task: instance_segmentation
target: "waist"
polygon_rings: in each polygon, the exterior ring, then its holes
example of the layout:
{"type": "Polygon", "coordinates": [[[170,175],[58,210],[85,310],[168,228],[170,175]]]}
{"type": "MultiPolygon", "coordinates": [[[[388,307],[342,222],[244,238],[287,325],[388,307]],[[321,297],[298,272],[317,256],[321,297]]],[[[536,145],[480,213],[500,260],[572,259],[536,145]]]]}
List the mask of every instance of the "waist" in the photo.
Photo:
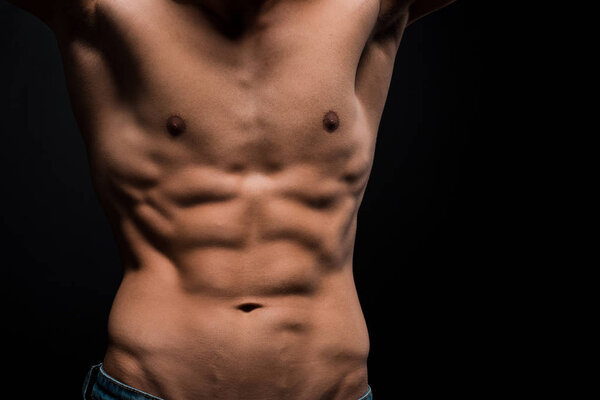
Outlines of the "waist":
{"type": "Polygon", "coordinates": [[[109,323],[109,348],[104,362],[109,372],[135,386],[157,394],[160,389],[165,397],[180,386],[188,387],[192,381],[198,390],[245,390],[275,390],[279,396],[288,389],[292,394],[304,385],[313,385],[315,392],[334,382],[357,380],[362,384],[366,382],[366,364],[369,348],[368,334],[350,270],[322,276],[316,290],[308,292],[253,292],[214,290],[188,290],[181,276],[162,276],[147,270],[126,272],[112,308],[109,323]]]}
{"type": "MultiPolygon", "coordinates": [[[[160,398],[130,386],[118,380],[106,373],[101,363],[91,368],[84,382],[83,393],[85,399],[94,398],[99,398],[109,400],[121,399],[125,397],[131,400],[161,400],[160,398]]],[[[371,388],[367,384],[367,391],[357,400],[371,400],[373,397],[371,388]]],[[[240,397],[247,398],[246,393],[240,397]]],[[[349,398],[344,394],[344,400],[349,398]]],[[[316,398],[323,398],[323,396],[313,397],[316,398]]],[[[194,399],[199,400],[199,398],[194,399]]]]}

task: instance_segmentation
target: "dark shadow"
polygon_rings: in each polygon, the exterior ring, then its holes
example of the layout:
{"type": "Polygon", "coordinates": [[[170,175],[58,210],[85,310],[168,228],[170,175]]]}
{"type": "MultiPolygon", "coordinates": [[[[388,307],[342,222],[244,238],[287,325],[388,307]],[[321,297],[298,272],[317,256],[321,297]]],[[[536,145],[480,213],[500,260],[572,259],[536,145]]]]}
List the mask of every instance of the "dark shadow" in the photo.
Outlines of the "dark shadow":
{"type": "Polygon", "coordinates": [[[241,37],[253,24],[266,3],[272,3],[267,0],[238,1],[230,0],[173,0],[178,3],[197,6],[206,16],[216,29],[228,38],[233,40],[241,37]]]}

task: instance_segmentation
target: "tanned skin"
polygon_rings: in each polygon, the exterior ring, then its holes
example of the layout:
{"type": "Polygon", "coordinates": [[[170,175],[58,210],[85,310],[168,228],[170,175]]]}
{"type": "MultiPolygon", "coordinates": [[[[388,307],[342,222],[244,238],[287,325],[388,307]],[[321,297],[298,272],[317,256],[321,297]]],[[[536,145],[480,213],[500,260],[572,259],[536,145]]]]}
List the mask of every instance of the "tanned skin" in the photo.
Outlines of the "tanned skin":
{"type": "Polygon", "coordinates": [[[452,1],[408,0],[12,0],[50,25],[58,40],[74,110],[86,144],[93,183],[116,236],[124,266],[124,276],[113,305],[108,325],[109,345],[103,362],[106,372],[122,382],[168,400],[238,399],[353,400],[367,391],[368,334],[353,280],[352,259],[358,213],[372,166],[377,131],[389,87],[394,61],[402,33],[409,23],[452,1]]]}

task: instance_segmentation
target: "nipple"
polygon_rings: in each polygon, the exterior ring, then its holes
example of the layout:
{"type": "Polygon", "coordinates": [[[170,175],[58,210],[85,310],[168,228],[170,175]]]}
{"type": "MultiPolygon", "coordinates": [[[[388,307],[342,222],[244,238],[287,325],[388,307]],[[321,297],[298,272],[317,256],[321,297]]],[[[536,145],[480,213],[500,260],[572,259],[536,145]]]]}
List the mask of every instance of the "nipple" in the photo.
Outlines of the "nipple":
{"type": "Polygon", "coordinates": [[[186,125],[184,120],[180,117],[176,115],[172,115],[174,116],[169,117],[166,124],[166,127],[169,133],[173,136],[178,136],[184,132],[186,128],[186,125]]]}
{"type": "Polygon", "coordinates": [[[334,111],[330,111],[325,114],[325,115],[323,119],[323,128],[329,132],[333,132],[338,129],[340,121],[338,115],[334,111]]]}

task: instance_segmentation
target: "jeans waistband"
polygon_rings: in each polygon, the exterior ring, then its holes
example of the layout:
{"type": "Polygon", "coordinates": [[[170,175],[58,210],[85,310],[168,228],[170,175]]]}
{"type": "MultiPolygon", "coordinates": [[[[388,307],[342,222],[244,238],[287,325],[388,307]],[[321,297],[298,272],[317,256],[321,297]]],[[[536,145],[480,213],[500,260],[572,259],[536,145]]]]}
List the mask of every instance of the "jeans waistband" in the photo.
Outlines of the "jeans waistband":
{"type": "MultiPolygon", "coordinates": [[[[165,400],[160,398],[136,389],[117,380],[106,373],[102,367],[102,363],[92,366],[86,377],[83,387],[83,396],[84,400],[165,400]]],[[[372,390],[369,385],[367,392],[357,400],[373,400],[372,390]]]]}
{"type": "Polygon", "coordinates": [[[84,400],[164,400],[160,398],[144,392],[138,389],[134,388],[119,381],[107,374],[100,363],[91,368],[85,380],[83,390],[84,400]]]}

